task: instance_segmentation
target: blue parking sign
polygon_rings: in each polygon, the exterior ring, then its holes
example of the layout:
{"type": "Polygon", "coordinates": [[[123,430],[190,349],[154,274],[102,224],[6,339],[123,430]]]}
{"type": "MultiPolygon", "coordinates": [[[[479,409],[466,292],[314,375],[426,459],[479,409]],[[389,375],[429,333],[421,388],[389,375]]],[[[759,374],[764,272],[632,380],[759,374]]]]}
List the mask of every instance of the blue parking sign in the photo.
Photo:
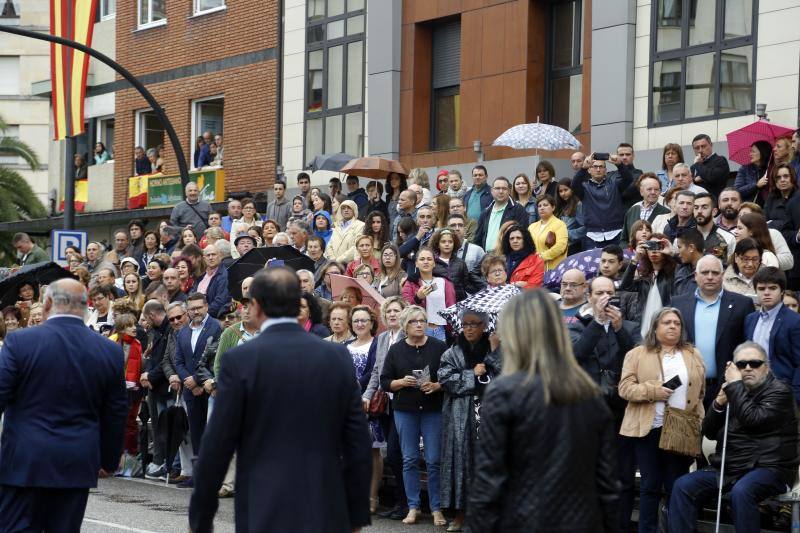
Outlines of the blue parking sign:
{"type": "Polygon", "coordinates": [[[88,243],[88,235],[86,231],[68,230],[52,230],[51,235],[51,257],[53,261],[62,265],[66,265],[67,259],[65,255],[65,251],[67,247],[74,247],[80,250],[81,255],[85,255],[86,247],[88,243]]]}

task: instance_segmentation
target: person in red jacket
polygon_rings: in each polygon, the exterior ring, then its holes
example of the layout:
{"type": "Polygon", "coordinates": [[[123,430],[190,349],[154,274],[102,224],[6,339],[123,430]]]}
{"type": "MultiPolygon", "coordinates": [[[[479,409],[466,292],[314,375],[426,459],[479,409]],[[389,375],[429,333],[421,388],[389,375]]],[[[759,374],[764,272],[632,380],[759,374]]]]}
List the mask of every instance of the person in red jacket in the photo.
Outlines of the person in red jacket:
{"type": "Polygon", "coordinates": [[[121,345],[125,358],[124,368],[126,385],[128,390],[129,409],[126,421],[124,443],[124,450],[131,455],[136,455],[138,451],[138,427],[137,418],[142,396],[140,392],[139,381],[142,371],[142,347],[136,336],[136,318],[131,314],[126,313],[115,316],[114,333],[109,339],[121,345]]]}
{"type": "Polygon", "coordinates": [[[542,286],[545,270],[545,261],[538,255],[531,234],[518,224],[509,228],[505,233],[502,239],[502,251],[506,258],[506,267],[508,278],[508,282],[525,289],[532,289],[542,286]]]}
{"type": "Polygon", "coordinates": [[[433,276],[433,271],[435,263],[435,257],[433,251],[425,245],[416,254],[416,271],[405,282],[402,289],[403,298],[412,305],[418,305],[425,309],[428,317],[428,325],[425,335],[432,336],[444,342],[446,338],[445,327],[447,323],[438,313],[455,304],[457,300],[454,286],[451,281],[445,278],[433,276]]]}

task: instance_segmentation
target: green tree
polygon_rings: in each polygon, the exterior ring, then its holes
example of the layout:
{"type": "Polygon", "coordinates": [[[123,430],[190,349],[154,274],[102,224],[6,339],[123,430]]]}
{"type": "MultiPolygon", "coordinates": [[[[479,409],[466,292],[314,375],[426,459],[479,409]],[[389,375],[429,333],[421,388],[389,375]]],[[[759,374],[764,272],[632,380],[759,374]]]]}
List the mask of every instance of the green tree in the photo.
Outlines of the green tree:
{"type": "MultiPolygon", "coordinates": [[[[0,221],[4,222],[42,218],[47,216],[46,208],[38,198],[29,184],[17,170],[0,165],[0,221]]],[[[0,117],[0,155],[19,156],[31,170],[38,170],[41,166],[37,155],[30,146],[16,138],[4,136],[8,127],[4,120],[0,117]]],[[[11,242],[12,234],[5,232],[0,232],[0,264],[13,264],[16,252],[11,242]]]]}

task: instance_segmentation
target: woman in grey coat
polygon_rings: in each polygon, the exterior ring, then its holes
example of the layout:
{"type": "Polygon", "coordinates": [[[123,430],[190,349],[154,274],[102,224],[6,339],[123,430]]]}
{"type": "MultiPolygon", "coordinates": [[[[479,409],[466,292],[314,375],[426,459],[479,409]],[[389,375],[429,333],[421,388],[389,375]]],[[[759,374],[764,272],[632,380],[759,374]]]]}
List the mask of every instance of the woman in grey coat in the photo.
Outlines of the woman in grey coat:
{"type": "Polygon", "coordinates": [[[440,492],[442,508],[448,507],[456,510],[456,517],[446,531],[461,531],[467,505],[467,489],[471,481],[473,469],[473,452],[480,422],[480,400],[486,386],[493,377],[500,374],[501,367],[497,336],[485,332],[488,321],[486,314],[466,309],[461,316],[463,331],[458,337],[456,343],[442,355],[438,376],[444,395],[442,418],[442,437],[440,471],[440,492]]]}

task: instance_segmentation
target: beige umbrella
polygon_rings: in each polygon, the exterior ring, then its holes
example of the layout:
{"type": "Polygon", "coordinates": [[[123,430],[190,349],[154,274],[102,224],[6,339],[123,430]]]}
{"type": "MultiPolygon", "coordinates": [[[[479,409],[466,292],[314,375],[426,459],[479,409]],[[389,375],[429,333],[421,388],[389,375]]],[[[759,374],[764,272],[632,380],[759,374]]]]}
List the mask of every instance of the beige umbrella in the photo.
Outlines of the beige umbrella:
{"type": "Polygon", "coordinates": [[[408,175],[408,170],[398,161],[373,156],[371,157],[364,157],[353,159],[343,166],[340,171],[347,174],[362,177],[374,179],[386,179],[392,173],[396,173],[404,175],[408,175]]]}

